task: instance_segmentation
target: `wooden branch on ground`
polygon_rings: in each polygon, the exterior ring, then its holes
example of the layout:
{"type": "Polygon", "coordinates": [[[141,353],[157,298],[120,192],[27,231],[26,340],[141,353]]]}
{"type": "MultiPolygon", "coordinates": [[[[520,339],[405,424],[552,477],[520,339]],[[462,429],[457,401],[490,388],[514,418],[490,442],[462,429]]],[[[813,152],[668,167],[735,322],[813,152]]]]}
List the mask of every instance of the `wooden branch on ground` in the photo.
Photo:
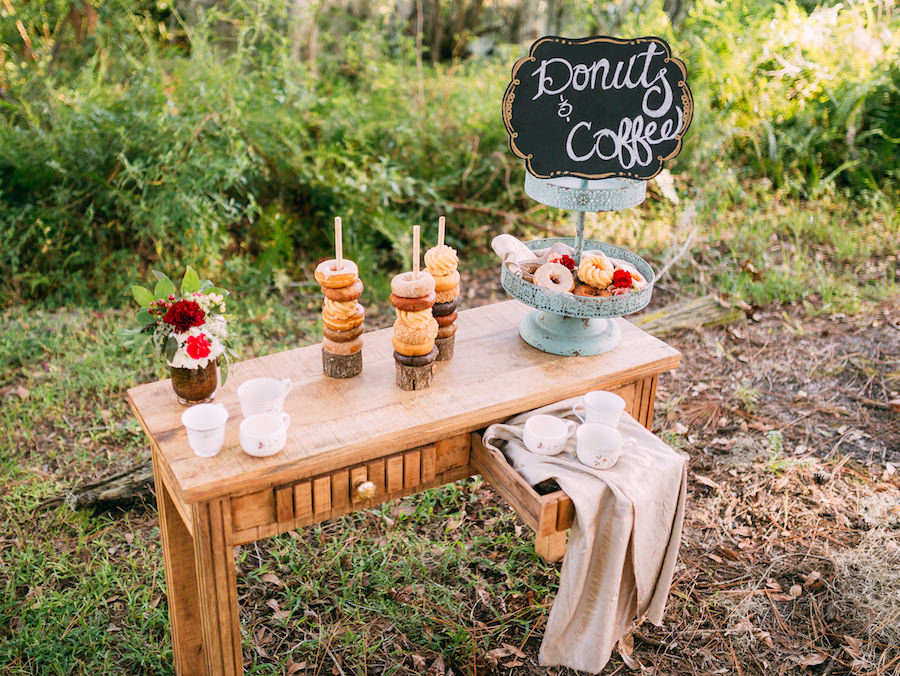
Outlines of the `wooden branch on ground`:
{"type": "Polygon", "coordinates": [[[738,308],[725,305],[713,295],[708,295],[703,297],[675,303],[666,306],[656,311],[643,314],[631,320],[634,324],[651,334],[660,337],[682,329],[698,330],[704,327],[733,323],[744,319],[744,312],[738,308]]]}

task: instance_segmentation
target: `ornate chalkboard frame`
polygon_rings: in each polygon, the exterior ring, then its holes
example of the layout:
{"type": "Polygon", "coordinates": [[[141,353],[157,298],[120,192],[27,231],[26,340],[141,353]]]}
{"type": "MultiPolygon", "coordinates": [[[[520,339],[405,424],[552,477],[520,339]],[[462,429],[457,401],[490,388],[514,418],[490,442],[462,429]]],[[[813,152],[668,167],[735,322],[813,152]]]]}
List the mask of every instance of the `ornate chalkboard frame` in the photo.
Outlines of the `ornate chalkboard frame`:
{"type": "Polygon", "coordinates": [[[518,60],[512,70],[512,76],[503,98],[502,114],[512,152],[525,160],[527,170],[538,178],[547,179],[566,176],[588,179],[619,177],[645,180],[659,174],[665,161],[675,157],[681,150],[683,137],[690,124],[693,112],[693,103],[684,63],[673,57],[668,44],[660,38],[651,36],[631,39],[598,36],[574,39],[554,36],[539,38],[532,46],[528,56],[518,60]],[[548,92],[543,89],[546,82],[554,83],[552,75],[547,75],[547,63],[567,64],[572,90],[560,95],[558,100],[534,102],[548,92]],[[633,152],[623,138],[634,139],[637,123],[648,138],[652,135],[647,129],[658,131],[662,140],[641,145],[636,154],[644,153],[648,163],[638,167],[613,156],[633,152]],[[658,97],[664,89],[673,114],[661,121],[651,118],[646,121],[637,106],[645,106],[649,96],[658,97]],[[573,159],[572,141],[577,131],[582,142],[589,134],[598,140],[588,155],[573,159]],[[591,64],[578,63],[574,72],[581,75],[585,87],[579,90],[572,77],[573,68],[561,54],[590,55],[591,64]],[[537,95],[530,99],[518,94],[532,95],[533,82],[524,82],[522,67],[537,63],[540,58],[540,66],[527,75],[533,79],[539,70],[537,95]],[[565,130],[560,121],[573,125],[570,118],[577,113],[582,116],[568,132],[565,155],[558,147],[565,130]],[[601,88],[614,92],[593,92],[600,69],[605,65],[605,74],[600,75],[601,88]],[[644,65],[641,75],[633,77],[632,69],[643,55],[644,65]],[[615,149],[612,158],[603,156],[602,143],[615,149]],[[647,81],[651,62],[658,64],[653,81],[647,81]],[[594,121],[608,126],[597,133],[592,127],[594,121]],[[612,87],[608,77],[616,59],[618,64],[611,79],[612,87]],[[629,59],[624,76],[620,68],[629,59]],[[591,91],[585,94],[590,77],[591,91]],[[582,159],[596,153],[597,158],[582,159]]]}

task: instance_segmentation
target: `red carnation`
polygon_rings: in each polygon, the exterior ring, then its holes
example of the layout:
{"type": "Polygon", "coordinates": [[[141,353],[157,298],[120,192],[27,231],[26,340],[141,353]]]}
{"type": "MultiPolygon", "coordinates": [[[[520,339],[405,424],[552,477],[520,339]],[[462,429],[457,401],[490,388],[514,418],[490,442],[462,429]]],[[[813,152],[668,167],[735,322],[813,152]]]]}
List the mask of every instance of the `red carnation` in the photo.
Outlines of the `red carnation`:
{"type": "Polygon", "coordinates": [[[163,322],[173,326],[176,332],[182,333],[193,327],[202,325],[205,320],[205,314],[198,304],[193,301],[181,300],[171,305],[163,318],[163,322]]]}
{"type": "Polygon", "coordinates": [[[204,333],[196,336],[193,335],[188,337],[186,343],[186,351],[189,356],[194,359],[200,359],[208,357],[211,351],[211,343],[204,333]]]}
{"type": "Polygon", "coordinates": [[[564,253],[559,260],[560,265],[561,264],[570,270],[574,270],[575,264],[575,260],[570,256],[564,253]]]}
{"type": "Polygon", "coordinates": [[[623,288],[627,289],[633,287],[633,279],[632,274],[628,270],[621,268],[614,270],[612,281],[612,285],[616,288],[623,288]]]}

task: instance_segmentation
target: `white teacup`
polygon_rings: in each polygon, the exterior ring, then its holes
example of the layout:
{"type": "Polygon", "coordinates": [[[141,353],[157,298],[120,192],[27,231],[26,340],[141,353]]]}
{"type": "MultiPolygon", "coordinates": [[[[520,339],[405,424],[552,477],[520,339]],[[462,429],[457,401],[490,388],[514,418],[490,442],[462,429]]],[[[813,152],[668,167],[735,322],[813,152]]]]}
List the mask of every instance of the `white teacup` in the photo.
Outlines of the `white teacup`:
{"type": "Polygon", "coordinates": [[[584,423],[578,429],[576,436],[576,453],[580,462],[594,469],[608,469],[616,463],[625,449],[636,447],[636,442],[632,439],[624,440],[620,432],[612,426],[601,423],[584,423]]]}
{"type": "Polygon", "coordinates": [[[573,421],[563,420],[554,416],[542,414],[538,414],[529,418],[524,425],[523,434],[523,441],[527,449],[535,453],[545,455],[555,455],[561,452],[564,448],[568,439],[574,431],[577,424],[573,421]]]}
{"type": "Polygon", "coordinates": [[[287,436],[287,430],[290,424],[290,414],[283,413],[261,413],[249,416],[240,423],[239,436],[240,444],[244,451],[252,456],[263,457],[279,452],[285,447],[287,436]]]}
{"type": "Polygon", "coordinates": [[[225,424],[228,418],[228,412],[222,404],[215,404],[205,403],[192,406],[183,412],[181,420],[187,431],[189,445],[199,457],[214,457],[221,449],[224,443],[225,433],[225,424]]]}
{"type": "Polygon", "coordinates": [[[612,392],[598,390],[589,392],[583,396],[583,405],[576,404],[573,408],[573,412],[583,423],[602,423],[614,427],[618,426],[621,415],[625,409],[626,403],[622,397],[612,392]],[[579,413],[579,408],[583,409],[583,415],[579,413]]]}
{"type": "Polygon", "coordinates": [[[260,413],[279,413],[283,411],[285,398],[292,388],[292,383],[290,379],[279,380],[274,378],[265,377],[248,380],[244,382],[238,387],[237,391],[241,406],[242,413],[245,418],[260,413]]]}

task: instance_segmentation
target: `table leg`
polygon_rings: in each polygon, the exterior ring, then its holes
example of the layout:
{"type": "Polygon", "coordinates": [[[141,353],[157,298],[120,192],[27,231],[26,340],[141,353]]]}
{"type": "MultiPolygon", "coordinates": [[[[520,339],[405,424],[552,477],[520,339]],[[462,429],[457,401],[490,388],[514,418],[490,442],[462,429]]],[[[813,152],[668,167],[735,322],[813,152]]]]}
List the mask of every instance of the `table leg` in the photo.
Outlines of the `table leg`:
{"type": "Polygon", "coordinates": [[[227,498],[191,505],[194,530],[194,551],[200,604],[200,615],[207,672],[211,675],[239,675],[243,673],[240,630],[233,548],[233,538],[230,503],[227,498]]]}
{"type": "Polygon", "coordinates": [[[561,560],[565,556],[567,541],[567,531],[563,530],[546,535],[535,534],[535,551],[543,560],[549,563],[553,563],[561,560]]]}

